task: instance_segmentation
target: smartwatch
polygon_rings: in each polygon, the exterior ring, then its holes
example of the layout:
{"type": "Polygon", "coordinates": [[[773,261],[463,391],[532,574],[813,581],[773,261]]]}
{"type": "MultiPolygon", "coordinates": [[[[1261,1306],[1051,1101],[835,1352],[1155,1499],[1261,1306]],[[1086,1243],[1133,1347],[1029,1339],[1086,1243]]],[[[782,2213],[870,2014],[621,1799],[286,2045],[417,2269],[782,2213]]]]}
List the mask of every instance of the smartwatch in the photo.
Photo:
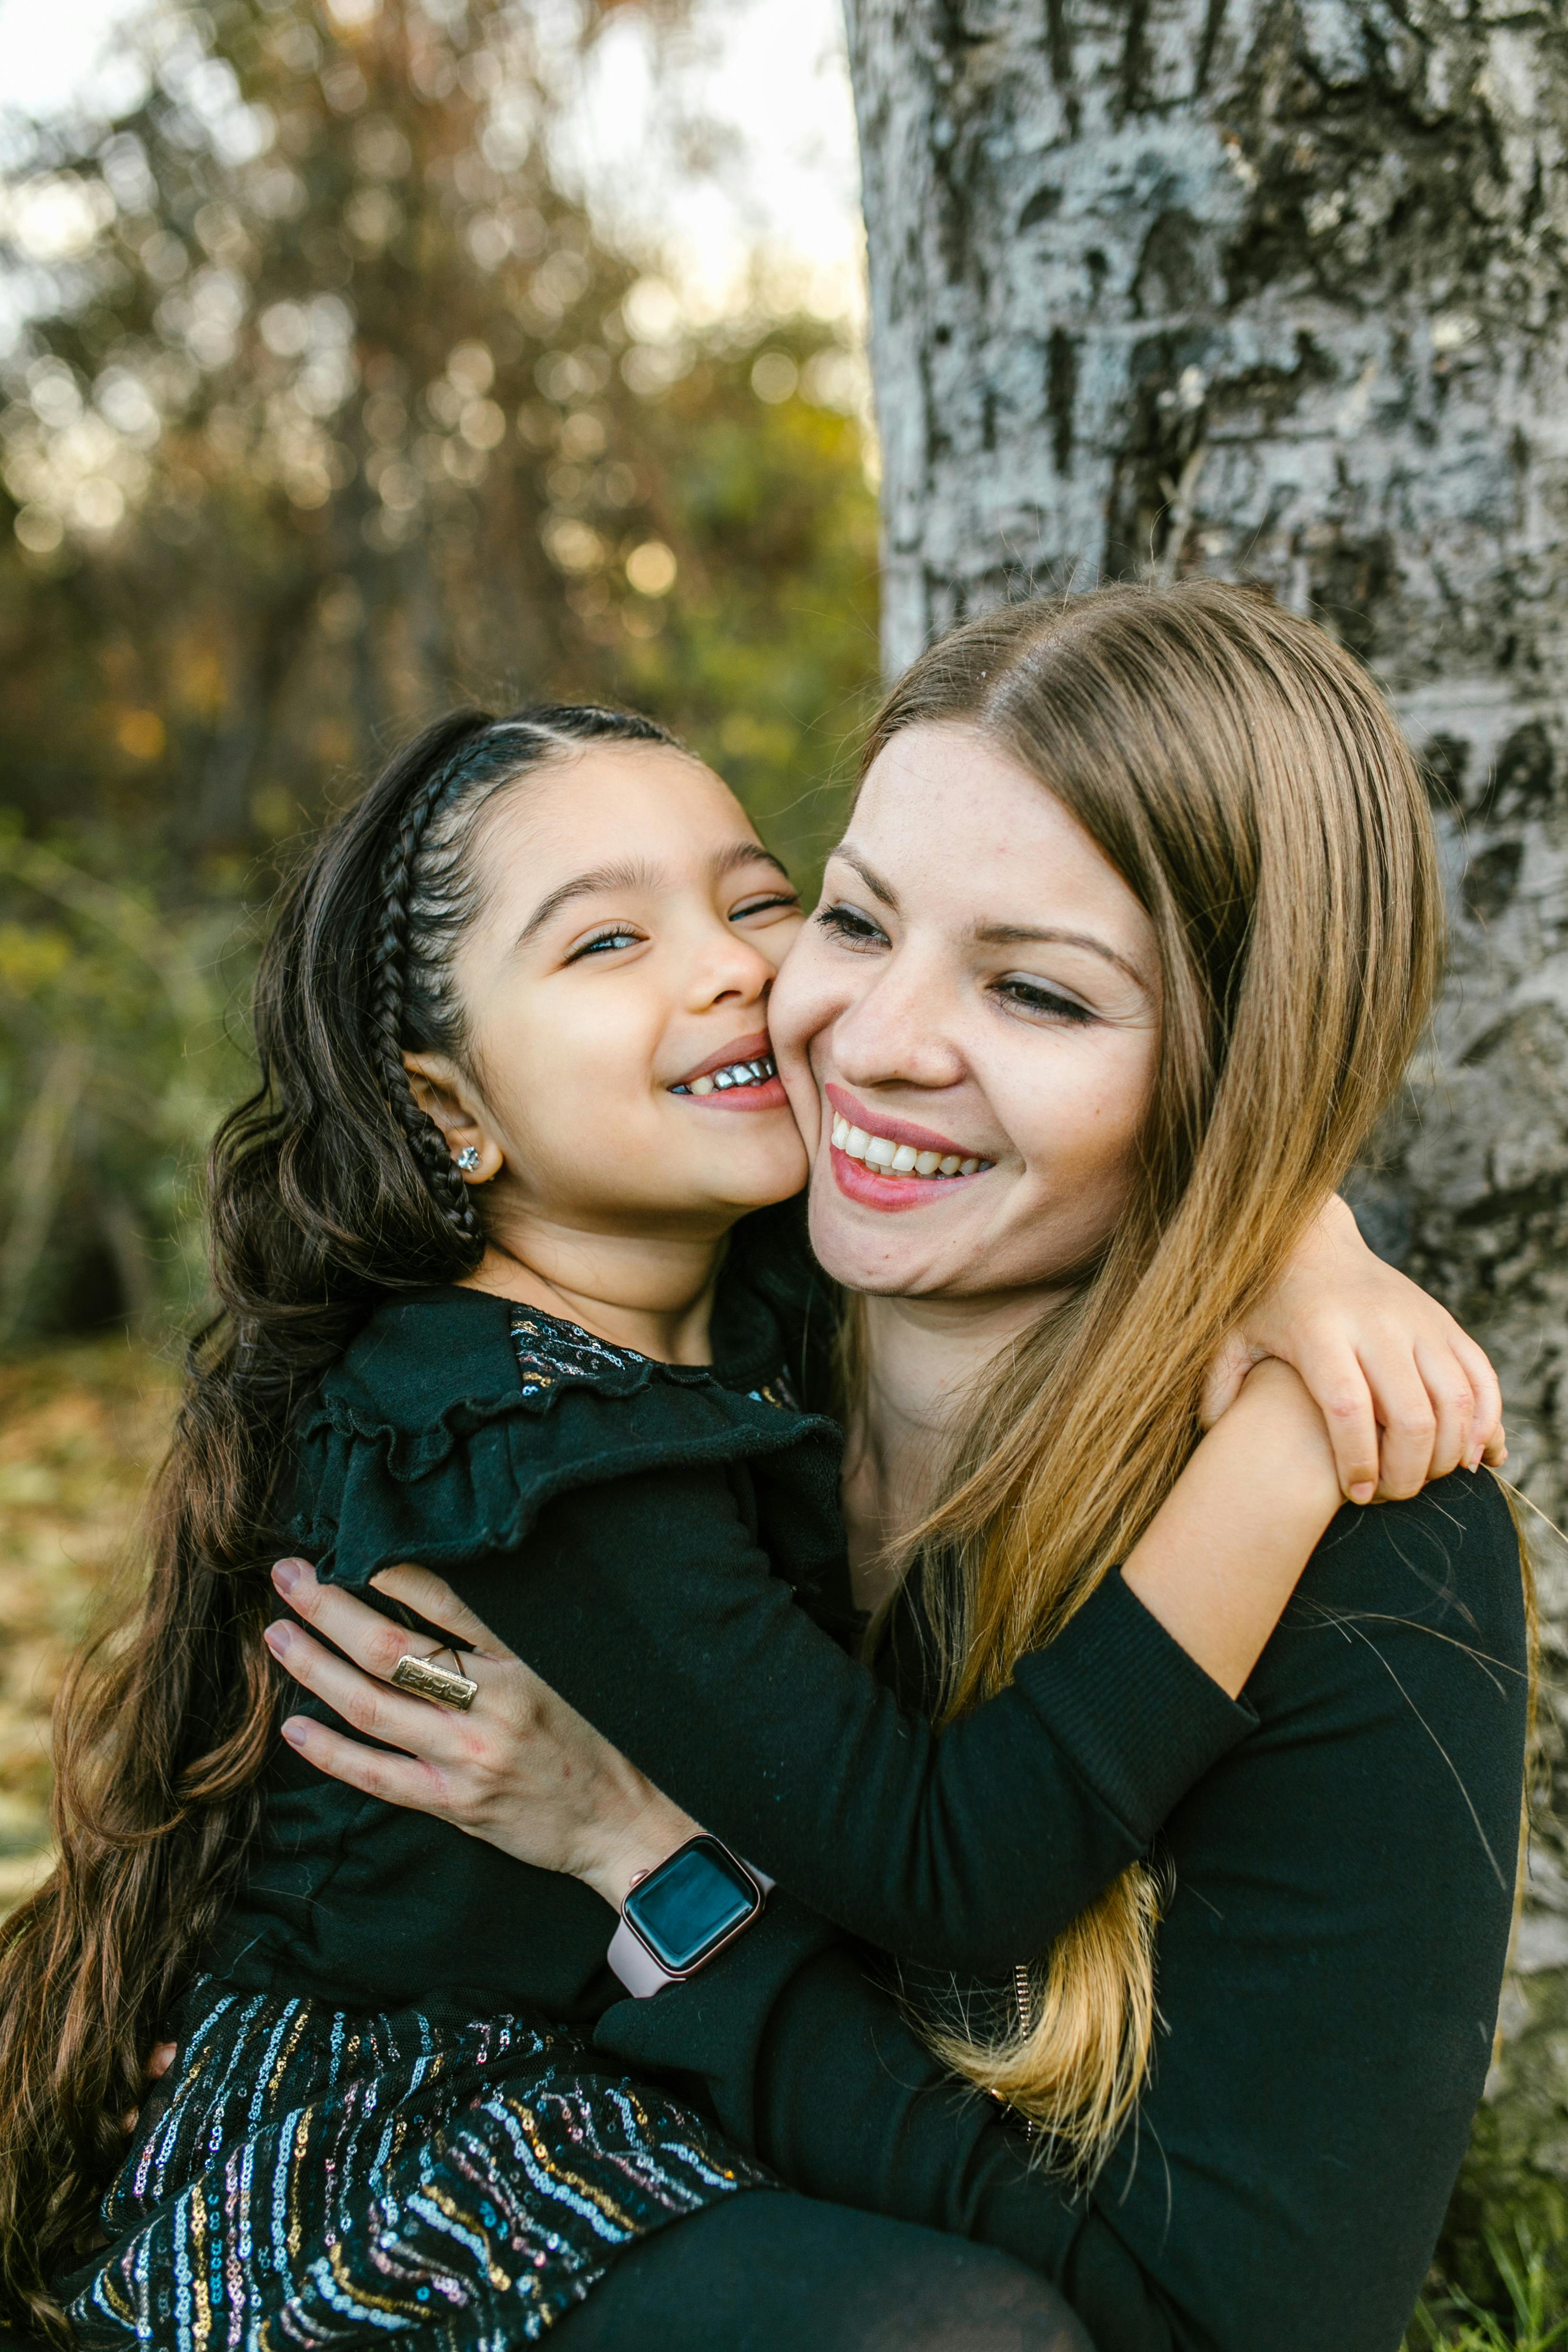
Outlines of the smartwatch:
{"type": "Polygon", "coordinates": [[[761,1912],[773,1881],[739,1860],[717,1839],[700,1833],[636,1883],[623,1904],[621,1919],[608,1949],[608,1965],[629,1992],[638,1999],[648,1998],[668,1985],[688,1979],[742,1931],[761,1912]]]}

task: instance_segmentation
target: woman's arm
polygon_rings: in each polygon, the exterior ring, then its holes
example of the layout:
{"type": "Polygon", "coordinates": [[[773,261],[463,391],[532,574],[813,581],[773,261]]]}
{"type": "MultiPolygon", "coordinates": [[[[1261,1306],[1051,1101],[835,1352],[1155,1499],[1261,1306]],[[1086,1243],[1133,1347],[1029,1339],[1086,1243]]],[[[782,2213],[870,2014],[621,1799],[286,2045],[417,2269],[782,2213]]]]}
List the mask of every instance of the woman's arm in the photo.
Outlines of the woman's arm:
{"type": "Polygon", "coordinates": [[[1486,2074],[1510,1928],[1527,1707],[1527,1648],[1517,1539],[1492,1481],[1456,1477],[1414,1502],[1336,1521],[1253,1680],[1261,1723],[1174,1811],[1163,1840],[1175,1891],[1159,1938],[1162,2030],[1151,2082],[1122,2142],[1091,2189],[1074,2195],[1027,2163],[1023,2137],[945,2073],[853,1954],[787,1898],[690,1983],[605,2011],[595,2039],[622,2063],[699,2084],[729,2132],[799,2189],[984,2239],[1037,2264],[1063,2290],[1106,2352],[1383,2352],[1398,2340],[1431,2253],[1486,2074]]]}
{"type": "MultiPolygon", "coordinates": [[[[1046,1943],[1151,1841],[1173,1802],[1251,1727],[1250,1710],[1232,1703],[1339,1497],[1322,1423],[1292,1373],[1267,1365],[1198,1451],[1143,1541],[1049,1646],[1021,1662],[1015,1685],[938,1737],[816,1630],[735,1525],[731,1550],[717,1550],[719,1499],[663,1477],[617,1481],[541,1521],[541,1556],[489,1578],[482,1628],[470,1620],[448,1629],[474,1652],[479,1702],[461,1717],[371,1683],[284,1625],[268,1636],[282,1663],[348,1722],[401,1754],[364,1748],[305,1717],[289,1730],[306,1759],[371,1793],[452,1817],[537,1866],[569,1869],[613,1902],[700,1822],[848,1931],[933,1966],[988,1968],[1046,1943]],[[508,1648],[549,1678],[549,1691],[506,1664],[508,1648]],[[682,1567],[652,1579],[638,1565],[648,1550],[682,1567]],[[670,1512],[686,1530],[686,1551],[658,1522],[670,1512]]],[[[300,1572],[288,1597],[294,1612],[384,1677],[408,1640],[300,1572]]],[[[405,1581],[395,1590],[427,1619],[447,1613],[405,1581]]]]}

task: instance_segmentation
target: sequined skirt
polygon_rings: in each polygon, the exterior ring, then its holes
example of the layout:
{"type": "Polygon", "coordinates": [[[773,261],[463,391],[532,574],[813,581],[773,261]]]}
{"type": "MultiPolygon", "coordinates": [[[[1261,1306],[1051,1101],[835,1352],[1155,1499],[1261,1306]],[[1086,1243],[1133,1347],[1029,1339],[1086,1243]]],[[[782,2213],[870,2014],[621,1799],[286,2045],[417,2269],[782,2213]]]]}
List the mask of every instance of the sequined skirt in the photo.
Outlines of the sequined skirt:
{"type": "Polygon", "coordinates": [[[395,2340],[413,2352],[491,2352],[535,2339],[585,2295],[627,2244],[664,2224],[770,2179],[691,2110],[630,2079],[603,2073],[592,2050],[565,2032],[514,2016],[445,2025],[416,2011],[365,2016],[234,1990],[207,1979],[184,2006],[172,2095],[142,2131],[101,2209],[109,2247],[68,2284],[79,2352],[146,2345],[165,2352],[334,2352],[395,2340]]]}

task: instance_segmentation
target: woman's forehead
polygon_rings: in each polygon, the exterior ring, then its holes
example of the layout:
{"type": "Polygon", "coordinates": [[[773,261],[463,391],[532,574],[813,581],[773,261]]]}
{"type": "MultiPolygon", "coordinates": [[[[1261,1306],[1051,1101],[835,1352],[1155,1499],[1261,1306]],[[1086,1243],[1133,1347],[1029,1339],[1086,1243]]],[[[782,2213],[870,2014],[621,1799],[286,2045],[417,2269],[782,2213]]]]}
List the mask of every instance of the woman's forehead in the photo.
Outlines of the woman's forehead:
{"type": "Polygon", "coordinates": [[[976,728],[945,722],[907,728],[886,745],[868,773],[838,856],[867,869],[900,900],[909,899],[945,923],[963,927],[1016,928],[1091,914],[1099,924],[1110,927],[1123,948],[1152,941],[1152,927],[1137,897],[1079,821],[1048,788],[976,728]]]}

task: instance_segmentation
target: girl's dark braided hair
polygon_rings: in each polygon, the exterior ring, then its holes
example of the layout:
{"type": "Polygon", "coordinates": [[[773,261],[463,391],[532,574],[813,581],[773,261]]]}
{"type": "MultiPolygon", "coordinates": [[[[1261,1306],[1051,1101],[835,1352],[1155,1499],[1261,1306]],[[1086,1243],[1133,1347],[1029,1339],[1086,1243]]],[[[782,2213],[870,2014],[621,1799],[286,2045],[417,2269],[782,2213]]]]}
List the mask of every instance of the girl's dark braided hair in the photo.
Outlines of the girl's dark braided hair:
{"type": "Polygon", "coordinates": [[[258,1819],[258,1779],[271,1746],[277,1692],[261,1633],[270,1611],[269,1564],[292,1420],[322,1370],[390,1293],[455,1279],[479,1263],[483,1230],[443,1137],[413,1099],[401,1055],[405,1048],[464,1055],[466,1024],[451,975],[456,949],[479,901],[473,854],[481,812],[498,791],[590,744],[675,744],[655,721],[592,706],[533,706],[503,718],[461,709],[425,730],[325,836],[285,895],[258,972],[255,1002],[258,1086],[218,1130],[210,1164],[211,1256],[218,1311],[193,1342],[182,1409],[146,1533],[147,1579],[129,1624],[108,1625],[75,1662],[56,1715],[56,1822],[60,1864],[39,1893],[0,1925],[0,2315],[64,2344],[69,2336],[50,2282],[68,2268],[125,2150],[120,2116],[142,2101],[143,2061],[239,1881],[258,1819]]]}

